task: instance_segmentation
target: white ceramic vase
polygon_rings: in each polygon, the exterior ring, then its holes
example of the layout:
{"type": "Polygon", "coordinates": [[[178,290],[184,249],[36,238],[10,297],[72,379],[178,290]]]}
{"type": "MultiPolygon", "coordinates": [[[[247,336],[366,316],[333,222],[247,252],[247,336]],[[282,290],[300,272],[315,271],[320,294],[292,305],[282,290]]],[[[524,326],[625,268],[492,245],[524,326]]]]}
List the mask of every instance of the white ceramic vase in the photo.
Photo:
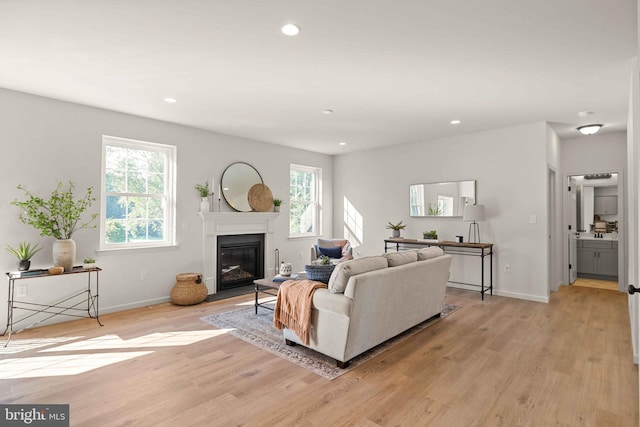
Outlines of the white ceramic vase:
{"type": "Polygon", "coordinates": [[[200,207],[200,212],[210,212],[209,200],[208,197],[203,197],[201,198],[200,207]]]}
{"type": "Polygon", "coordinates": [[[76,250],[76,246],[75,242],[71,239],[63,239],[54,241],[52,250],[53,262],[54,266],[62,266],[65,272],[69,272],[73,269],[73,265],[75,261],[76,250]]]}

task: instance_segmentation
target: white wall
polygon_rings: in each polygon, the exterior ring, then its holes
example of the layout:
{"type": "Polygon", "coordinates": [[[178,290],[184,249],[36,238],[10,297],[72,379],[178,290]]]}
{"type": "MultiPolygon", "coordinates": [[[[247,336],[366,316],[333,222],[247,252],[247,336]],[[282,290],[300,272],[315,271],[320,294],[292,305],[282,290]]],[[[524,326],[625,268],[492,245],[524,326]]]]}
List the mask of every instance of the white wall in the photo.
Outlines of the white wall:
{"type": "MultiPolygon", "coordinates": [[[[467,238],[469,224],[458,218],[409,218],[409,184],[469,180],[477,180],[477,202],[486,206],[487,221],[480,223],[481,241],[495,243],[494,270],[494,285],[496,294],[539,301],[548,301],[547,218],[547,125],[543,122],[452,137],[337,156],[334,163],[334,234],[342,234],[344,197],[363,215],[363,244],[355,250],[356,256],[379,254],[384,250],[383,239],[390,236],[390,230],[384,229],[388,221],[397,222],[402,220],[409,225],[402,235],[408,238],[422,238],[422,231],[434,229],[442,240],[453,240],[457,234],[467,238]],[[529,223],[533,216],[537,223],[529,223]]],[[[457,256],[454,262],[456,275],[463,275],[469,282],[478,278],[478,259],[457,256]]]]}
{"type": "Polygon", "coordinates": [[[561,196],[562,181],[560,172],[561,158],[560,139],[548,123],[546,127],[548,180],[547,183],[548,195],[547,193],[548,213],[548,258],[549,274],[548,283],[549,291],[557,291],[559,286],[562,282],[562,255],[563,240],[561,236],[562,232],[562,201],[561,196]]]}
{"type": "MultiPolygon", "coordinates": [[[[46,268],[51,266],[52,238],[41,238],[34,229],[19,222],[17,208],[9,203],[23,194],[15,188],[20,183],[38,195],[49,195],[57,181],[73,181],[79,189],[93,186],[99,195],[101,162],[101,136],[107,135],[173,145],[177,146],[177,247],[172,248],[103,252],[95,253],[99,243],[98,229],[80,230],[73,237],[77,244],[77,263],[87,256],[95,256],[103,271],[100,276],[100,305],[103,312],[119,310],[168,300],[170,291],[175,283],[175,274],[202,270],[202,239],[201,222],[197,215],[200,199],[193,186],[215,177],[218,183],[224,170],[231,162],[242,161],[252,164],[259,172],[275,196],[285,201],[276,225],[274,246],[280,250],[280,259],[292,262],[295,269],[301,269],[307,260],[311,239],[288,240],[288,215],[289,163],[319,167],[323,169],[324,207],[323,230],[332,230],[332,157],[282,146],[274,145],[75,104],[0,89],[0,142],[3,164],[0,185],[0,226],[1,244],[16,244],[22,240],[37,242],[45,248],[33,258],[32,268],[46,268]],[[148,280],[139,280],[142,269],[148,272],[148,280]]],[[[28,297],[50,302],[67,290],[61,285],[43,283],[50,279],[26,281],[28,297]]],[[[5,251],[0,251],[0,266],[6,271],[16,270],[17,259],[5,251]]],[[[6,318],[6,304],[0,304],[0,319],[6,318]]],[[[0,287],[0,295],[7,295],[7,284],[3,281],[0,287]]],[[[97,200],[90,211],[97,212],[101,203],[97,200]]]]}

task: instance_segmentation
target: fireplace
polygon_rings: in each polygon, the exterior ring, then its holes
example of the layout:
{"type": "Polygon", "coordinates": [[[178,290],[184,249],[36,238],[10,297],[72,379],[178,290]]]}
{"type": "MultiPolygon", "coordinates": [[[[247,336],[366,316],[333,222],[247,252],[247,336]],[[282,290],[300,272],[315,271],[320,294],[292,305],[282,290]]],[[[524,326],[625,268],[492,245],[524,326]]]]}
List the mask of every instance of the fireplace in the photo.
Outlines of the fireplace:
{"type": "Polygon", "coordinates": [[[210,294],[214,294],[221,289],[218,285],[220,278],[218,274],[218,265],[219,261],[218,252],[218,238],[224,236],[251,235],[260,234],[264,236],[263,246],[262,267],[257,268],[260,278],[263,273],[270,276],[275,275],[274,265],[274,239],[275,223],[280,214],[273,212],[199,212],[198,215],[202,221],[202,231],[203,235],[202,246],[202,267],[204,274],[204,280],[210,294]]]}
{"type": "Polygon", "coordinates": [[[255,279],[264,278],[264,264],[265,238],[264,234],[240,234],[238,235],[219,235],[217,238],[217,270],[216,274],[217,292],[238,287],[252,284],[255,279]]]}

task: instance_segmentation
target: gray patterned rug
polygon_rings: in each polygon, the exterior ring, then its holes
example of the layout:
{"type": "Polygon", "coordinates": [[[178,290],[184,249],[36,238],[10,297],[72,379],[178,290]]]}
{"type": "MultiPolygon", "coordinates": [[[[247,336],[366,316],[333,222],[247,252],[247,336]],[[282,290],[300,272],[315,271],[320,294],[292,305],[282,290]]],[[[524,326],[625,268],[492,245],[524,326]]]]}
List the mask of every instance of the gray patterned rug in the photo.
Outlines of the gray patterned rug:
{"type": "Polygon", "coordinates": [[[335,360],[301,345],[291,347],[286,345],[281,331],[272,326],[273,312],[259,307],[258,314],[254,314],[253,306],[238,309],[201,318],[204,321],[217,328],[224,329],[230,329],[229,333],[250,343],[311,371],[327,379],[332,380],[345,373],[357,367],[366,361],[405,339],[413,335],[457,310],[460,306],[444,304],[441,317],[421,323],[393,338],[371,349],[351,360],[345,369],[336,368],[335,360]]]}

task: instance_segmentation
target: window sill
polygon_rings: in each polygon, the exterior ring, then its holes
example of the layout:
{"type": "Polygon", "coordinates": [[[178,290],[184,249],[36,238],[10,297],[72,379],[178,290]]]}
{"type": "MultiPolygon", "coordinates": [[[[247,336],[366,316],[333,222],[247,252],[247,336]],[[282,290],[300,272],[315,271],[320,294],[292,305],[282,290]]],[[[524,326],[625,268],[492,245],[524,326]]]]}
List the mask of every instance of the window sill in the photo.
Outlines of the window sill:
{"type": "Polygon", "coordinates": [[[123,247],[111,248],[101,248],[96,250],[97,253],[110,253],[126,251],[130,251],[151,250],[153,251],[158,250],[175,250],[180,246],[177,244],[170,244],[168,245],[156,245],[134,246],[123,247]]]}

